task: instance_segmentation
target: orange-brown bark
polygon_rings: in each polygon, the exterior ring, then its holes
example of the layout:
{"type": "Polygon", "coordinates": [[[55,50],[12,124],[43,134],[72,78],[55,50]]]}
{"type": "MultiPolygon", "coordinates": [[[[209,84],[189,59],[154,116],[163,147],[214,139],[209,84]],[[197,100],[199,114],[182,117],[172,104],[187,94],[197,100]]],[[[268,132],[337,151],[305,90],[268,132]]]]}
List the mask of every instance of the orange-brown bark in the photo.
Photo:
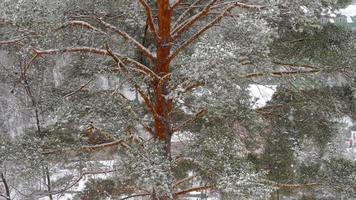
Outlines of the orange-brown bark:
{"type": "Polygon", "coordinates": [[[159,117],[154,123],[156,137],[157,139],[165,142],[167,146],[167,152],[169,155],[171,133],[172,134],[171,120],[170,114],[173,108],[172,104],[172,100],[165,98],[169,93],[168,86],[169,78],[170,77],[166,78],[170,71],[170,61],[169,57],[171,52],[172,45],[171,40],[171,35],[170,35],[172,19],[172,10],[170,9],[169,0],[157,0],[158,17],[158,31],[159,41],[157,45],[157,51],[156,49],[157,59],[155,65],[154,72],[164,79],[160,81],[158,80],[153,81],[153,85],[155,105],[155,109],[159,117]]]}

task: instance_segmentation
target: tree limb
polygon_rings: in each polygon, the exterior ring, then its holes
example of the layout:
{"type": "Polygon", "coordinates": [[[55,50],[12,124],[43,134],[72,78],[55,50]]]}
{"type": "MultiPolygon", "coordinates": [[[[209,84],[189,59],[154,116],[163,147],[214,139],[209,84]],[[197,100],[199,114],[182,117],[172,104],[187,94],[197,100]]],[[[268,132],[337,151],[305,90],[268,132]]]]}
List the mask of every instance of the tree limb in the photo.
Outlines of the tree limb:
{"type": "Polygon", "coordinates": [[[5,45],[19,44],[24,38],[20,37],[22,38],[17,38],[13,39],[0,41],[0,46],[5,45]]]}
{"type": "Polygon", "coordinates": [[[96,17],[95,19],[97,19],[100,23],[101,24],[107,28],[113,31],[125,39],[131,41],[137,49],[143,53],[153,65],[156,61],[156,57],[145,47],[143,45],[128,34],[126,32],[122,31],[113,25],[104,21],[100,18],[96,17]]]}
{"type": "Polygon", "coordinates": [[[179,25],[171,32],[172,36],[172,39],[175,40],[179,37],[190,28],[192,27],[192,25],[208,14],[211,8],[217,1],[218,0],[211,0],[204,8],[204,9],[197,14],[183,22],[179,25]]]}
{"type": "Polygon", "coordinates": [[[185,194],[196,191],[200,191],[214,188],[214,186],[212,185],[205,185],[207,186],[203,186],[195,187],[184,190],[174,193],[174,196],[184,195],[185,194]]]}
{"type": "Polygon", "coordinates": [[[228,6],[227,6],[225,10],[221,12],[221,14],[215,18],[210,22],[207,24],[191,37],[180,45],[180,46],[175,49],[175,50],[171,55],[169,59],[171,60],[175,58],[179,53],[193,42],[208,30],[213,26],[222,20],[222,18],[230,12],[233,8],[238,7],[251,10],[259,10],[265,8],[264,6],[250,5],[238,2],[235,2],[228,6]]]}
{"type": "Polygon", "coordinates": [[[267,72],[259,72],[253,73],[242,75],[242,77],[247,78],[254,78],[264,76],[269,76],[269,75],[277,77],[281,77],[285,75],[305,74],[310,74],[320,72],[320,70],[316,69],[314,70],[301,70],[289,71],[285,71],[267,72]]]}
{"type": "Polygon", "coordinates": [[[315,187],[321,185],[318,183],[309,183],[305,184],[276,184],[275,186],[279,188],[291,189],[295,189],[307,187],[315,187]]]}
{"type": "Polygon", "coordinates": [[[203,1],[204,0],[198,0],[196,1],[180,15],[175,22],[172,27],[173,27],[174,30],[182,19],[183,20],[184,17],[195,8],[195,4],[196,5],[203,1]]]}
{"type": "Polygon", "coordinates": [[[116,57],[121,59],[124,62],[132,64],[137,68],[131,68],[141,73],[144,72],[143,74],[147,75],[148,73],[151,77],[158,78],[159,78],[159,76],[146,66],[133,59],[126,57],[124,57],[116,53],[110,52],[108,50],[91,47],[88,47],[84,46],[82,47],[70,47],[62,49],[58,49],[40,50],[35,50],[36,55],[40,56],[41,55],[50,55],[66,53],[76,53],[80,52],[85,53],[91,53],[95,54],[108,56],[112,57],[113,54],[116,57]]]}
{"type": "Polygon", "coordinates": [[[277,65],[288,67],[299,67],[312,69],[316,69],[318,68],[314,66],[309,64],[301,64],[285,63],[277,61],[272,62],[277,65]]]}
{"type": "Polygon", "coordinates": [[[171,10],[173,10],[181,4],[184,0],[176,0],[176,2],[171,6],[171,10]]]}
{"type": "Polygon", "coordinates": [[[10,195],[11,194],[10,191],[9,187],[6,180],[3,172],[0,173],[2,182],[5,188],[6,196],[3,196],[7,199],[5,200],[11,200],[10,195]]]}
{"type": "Polygon", "coordinates": [[[78,20],[72,20],[74,21],[70,21],[62,25],[55,30],[56,31],[60,30],[61,29],[65,28],[69,26],[79,26],[84,29],[84,28],[87,29],[96,31],[106,36],[107,38],[108,36],[108,34],[101,30],[95,27],[87,22],[78,20]]]}
{"type": "Polygon", "coordinates": [[[88,82],[82,85],[76,90],[73,91],[69,93],[64,96],[65,98],[68,97],[72,96],[73,95],[82,90],[87,86],[93,81],[94,81],[94,79],[90,79],[88,82]]]}
{"type": "Polygon", "coordinates": [[[118,171],[118,169],[104,169],[106,170],[91,171],[87,171],[83,172],[73,181],[68,183],[65,187],[61,189],[56,191],[46,192],[39,194],[35,194],[35,196],[44,196],[60,194],[65,192],[76,185],[84,176],[89,175],[101,174],[110,173],[118,171]]]}
{"type": "Polygon", "coordinates": [[[148,193],[144,193],[142,194],[136,194],[132,195],[119,199],[120,200],[124,200],[136,197],[143,196],[147,196],[152,194],[148,193]]]}
{"type": "Polygon", "coordinates": [[[154,24],[152,13],[152,11],[150,7],[147,3],[146,0],[139,0],[140,2],[143,6],[145,10],[147,18],[147,21],[149,29],[153,36],[155,41],[157,42],[155,43],[159,43],[159,39],[160,40],[155,27],[154,24]]]}
{"type": "Polygon", "coordinates": [[[178,126],[174,127],[172,131],[174,132],[178,132],[179,131],[184,127],[188,125],[190,123],[194,121],[198,118],[201,117],[207,113],[209,111],[205,108],[201,110],[195,114],[189,119],[188,119],[180,124],[178,126]]]}
{"type": "Polygon", "coordinates": [[[187,182],[191,181],[197,177],[199,176],[195,175],[194,176],[190,176],[183,179],[179,180],[173,184],[173,187],[175,187],[185,182],[187,182]]]}
{"type": "Polygon", "coordinates": [[[158,120],[160,118],[153,105],[151,101],[147,95],[146,95],[138,85],[135,85],[135,88],[142,98],[143,98],[144,102],[145,105],[147,109],[154,119],[158,120]]]}

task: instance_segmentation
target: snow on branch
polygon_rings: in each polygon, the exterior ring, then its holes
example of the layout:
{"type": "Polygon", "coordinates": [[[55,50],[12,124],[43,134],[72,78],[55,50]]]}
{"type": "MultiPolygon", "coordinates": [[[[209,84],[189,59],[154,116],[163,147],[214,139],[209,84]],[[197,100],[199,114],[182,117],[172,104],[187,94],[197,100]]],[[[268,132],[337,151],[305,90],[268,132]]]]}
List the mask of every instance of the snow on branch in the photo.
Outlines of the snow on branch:
{"type": "Polygon", "coordinates": [[[142,98],[143,98],[144,102],[145,105],[147,109],[154,119],[155,118],[157,120],[161,119],[160,118],[151,101],[149,98],[142,90],[138,85],[135,85],[135,88],[142,98]]]}
{"type": "MultiPolygon", "coordinates": [[[[178,54],[203,34],[212,27],[218,23],[234,8],[238,7],[242,9],[245,9],[253,11],[257,11],[265,8],[265,6],[253,5],[246,4],[238,2],[231,2],[221,13],[192,36],[187,40],[182,43],[179,47],[177,47],[170,57],[170,60],[174,59],[178,54]]],[[[177,33],[178,29],[181,29],[186,29],[183,21],[182,25],[183,24],[182,28],[178,25],[178,27],[172,32],[176,31],[177,33]]],[[[179,36],[176,32],[174,37],[176,38],[179,36]]],[[[186,22],[192,24],[195,22],[191,23],[192,22],[186,22]]],[[[194,20],[194,17],[193,19],[190,20],[194,20]]],[[[186,27],[189,28],[189,27],[190,26],[186,27]]]]}
{"type": "Polygon", "coordinates": [[[147,3],[146,0],[139,0],[140,2],[143,6],[145,10],[147,18],[147,22],[149,29],[153,36],[157,44],[159,41],[159,37],[157,33],[156,29],[154,25],[154,19],[153,21],[152,11],[150,7],[147,3]]]}
{"type": "Polygon", "coordinates": [[[185,10],[177,19],[173,26],[171,26],[175,29],[178,26],[180,21],[182,21],[184,17],[194,9],[196,5],[203,1],[204,0],[198,0],[196,1],[190,5],[190,7],[185,10]]]}
{"type": "Polygon", "coordinates": [[[83,47],[71,47],[60,49],[37,50],[34,50],[36,55],[50,55],[66,53],[91,53],[95,54],[108,56],[112,57],[113,55],[117,58],[119,58],[125,63],[129,63],[133,65],[134,67],[132,69],[145,75],[150,76],[153,78],[159,78],[159,76],[146,66],[133,59],[126,57],[123,56],[113,52],[110,53],[108,50],[91,47],[81,46],[83,47]]]}
{"type": "Polygon", "coordinates": [[[108,36],[107,33],[106,33],[103,31],[84,21],[76,20],[72,20],[74,21],[70,21],[62,25],[55,30],[57,31],[63,29],[69,26],[78,26],[82,28],[82,29],[86,29],[95,31],[100,33],[106,36],[108,36]]]}
{"type": "Polygon", "coordinates": [[[112,173],[120,170],[118,169],[102,169],[104,170],[89,171],[85,171],[79,174],[77,178],[74,177],[72,177],[76,179],[71,180],[73,181],[68,182],[68,184],[61,189],[59,190],[48,192],[44,192],[36,194],[34,195],[38,197],[42,196],[46,196],[51,195],[61,194],[67,191],[72,188],[77,184],[87,175],[94,175],[101,174],[112,173]]]}
{"type": "Polygon", "coordinates": [[[185,0],[176,0],[175,3],[174,1],[172,7],[171,5],[171,10],[173,10],[183,2],[185,0]]]}
{"type": "Polygon", "coordinates": [[[151,63],[155,63],[156,59],[156,58],[153,53],[149,51],[146,47],[135,39],[125,32],[119,29],[113,25],[109,23],[104,21],[100,18],[96,17],[95,20],[96,18],[99,22],[101,24],[107,28],[111,30],[119,35],[125,39],[130,41],[135,45],[138,50],[142,52],[145,56],[151,63]]]}
{"type": "Polygon", "coordinates": [[[0,46],[11,45],[16,44],[20,44],[21,42],[24,38],[17,38],[13,39],[0,41],[0,46]]]}
{"type": "Polygon", "coordinates": [[[198,112],[195,114],[190,118],[173,128],[173,132],[177,132],[179,131],[184,127],[191,123],[197,119],[205,115],[208,111],[209,110],[205,108],[203,109],[202,109],[198,112]]]}
{"type": "Polygon", "coordinates": [[[173,40],[177,39],[179,37],[190,28],[191,28],[193,24],[200,20],[202,18],[208,15],[209,12],[211,8],[217,1],[218,0],[211,0],[204,8],[204,9],[197,14],[183,22],[179,25],[171,32],[173,40]]]}
{"type": "Polygon", "coordinates": [[[191,192],[197,192],[207,190],[214,188],[214,186],[212,185],[208,185],[204,186],[200,186],[191,188],[184,190],[174,193],[174,196],[178,196],[187,194],[191,192]]]}
{"type": "Polygon", "coordinates": [[[266,72],[260,72],[252,73],[241,75],[241,77],[246,78],[255,78],[265,76],[283,77],[285,75],[290,75],[307,74],[311,74],[320,72],[320,70],[316,69],[314,70],[300,70],[288,71],[284,71],[266,72]]]}
{"type": "Polygon", "coordinates": [[[68,97],[72,96],[82,90],[87,86],[93,81],[94,81],[94,79],[90,79],[87,83],[83,84],[77,89],[69,93],[64,96],[65,98],[68,97]]]}

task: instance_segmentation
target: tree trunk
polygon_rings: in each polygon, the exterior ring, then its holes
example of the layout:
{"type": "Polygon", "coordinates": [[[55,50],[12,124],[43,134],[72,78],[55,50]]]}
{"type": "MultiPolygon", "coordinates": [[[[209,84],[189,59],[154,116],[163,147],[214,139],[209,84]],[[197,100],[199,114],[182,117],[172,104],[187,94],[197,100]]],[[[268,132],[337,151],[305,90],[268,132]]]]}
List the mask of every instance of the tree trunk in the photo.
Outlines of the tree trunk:
{"type": "MultiPolygon", "coordinates": [[[[172,100],[166,98],[169,93],[168,84],[169,80],[170,66],[170,55],[172,46],[170,33],[171,29],[172,17],[172,11],[170,7],[169,0],[157,0],[156,3],[158,11],[158,26],[157,35],[159,36],[159,40],[155,42],[157,42],[157,48],[156,52],[157,58],[154,69],[154,72],[160,76],[162,80],[157,80],[153,81],[152,86],[154,93],[154,105],[155,111],[157,115],[154,120],[154,126],[156,139],[165,143],[165,152],[167,157],[171,160],[171,136],[173,132],[172,129],[171,113],[173,108],[172,100]]],[[[150,198],[153,200],[167,200],[172,199],[167,196],[157,197],[154,191],[150,198]]]]}
{"type": "Polygon", "coordinates": [[[169,80],[168,74],[170,73],[170,61],[169,57],[171,52],[171,48],[172,46],[170,33],[172,20],[172,10],[170,9],[169,0],[157,0],[158,18],[158,29],[157,33],[159,37],[159,41],[157,43],[157,48],[156,52],[157,56],[157,62],[156,60],[154,71],[163,79],[159,80],[156,80],[152,83],[153,85],[155,105],[154,106],[158,116],[156,117],[154,125],[156,137],[159,140],[164,142],[166,146],[166,152],[169,157],[170,155],[170,151],[172,130],[171,113],[173,107],[172,100],[165,98],[169,93],[168,87],[167,87],[169,80]]]}

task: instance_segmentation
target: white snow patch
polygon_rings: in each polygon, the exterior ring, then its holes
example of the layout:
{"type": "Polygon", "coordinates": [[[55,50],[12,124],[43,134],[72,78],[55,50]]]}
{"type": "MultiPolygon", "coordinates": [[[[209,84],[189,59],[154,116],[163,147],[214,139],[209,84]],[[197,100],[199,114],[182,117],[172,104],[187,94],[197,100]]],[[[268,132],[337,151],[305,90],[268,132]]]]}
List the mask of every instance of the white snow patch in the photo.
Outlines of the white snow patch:
{"type": "Polygon", "coordinates": [[[249,92],[250,90],[250,95],[255,101],[253,105],[252,106],[254,109],[259,108],[265,106],[268,101],[271,100],[273,95],[276,90],[277,85],[264,85],[254,84],[250,84],[248,88],[249,92]]]}

